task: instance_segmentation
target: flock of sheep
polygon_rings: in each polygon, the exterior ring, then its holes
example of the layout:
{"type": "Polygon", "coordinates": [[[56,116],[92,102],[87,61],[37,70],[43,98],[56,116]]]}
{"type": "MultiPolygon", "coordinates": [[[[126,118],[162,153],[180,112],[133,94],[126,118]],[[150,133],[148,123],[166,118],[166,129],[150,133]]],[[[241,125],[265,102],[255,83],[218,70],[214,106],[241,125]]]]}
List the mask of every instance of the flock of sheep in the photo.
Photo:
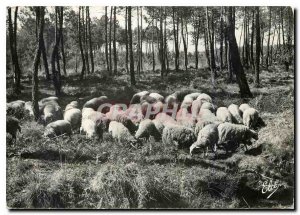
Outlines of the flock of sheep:
{"type": "MultiPolygon", "coordinates": [[[[147,91],[143,91],[133,95],[129,105],[121,104],[110,104],[106,96],[91,99],[85,103],[81,110],[77,101],[72,101],[62,110],[57,97],[51,97],[45,98],[39,101],[39,109],[41,117],[41,122],[45,125],[44,136],[47,138],[53,138],[62,135],[66,135],[70,136],[75,132],[79,132],[86,135],[86,138],[98,138],[101,140],[104,132],[108,132],[118,142],[135,146],[141,143],[141,139],[145,141],[153,137],[156,142],[162,140],[162,144],[174,144],[179,148],[189,148],[191,154],[202,152],[207,152],[209,148],[212,152],[216,153],[218,148],[222,148],[228,151],[235,151],[238,146],[242,143],[245,147],[252,144],[251,139],[258,140],[258,133],[254,130],[260,118],[258,111],[247,104],[236,105],[232,104],[227,107],[222,107],[216,108],[210,96],[204,93],[184,91],[179,91],[165,97],[157,93],[151,93],[147,91]]],[[[16,114],[23,111],[33,117],[32,103],[18,100],[7,104],[7,131],[15,140],[17,131],[21,131],[16,114]]]]}

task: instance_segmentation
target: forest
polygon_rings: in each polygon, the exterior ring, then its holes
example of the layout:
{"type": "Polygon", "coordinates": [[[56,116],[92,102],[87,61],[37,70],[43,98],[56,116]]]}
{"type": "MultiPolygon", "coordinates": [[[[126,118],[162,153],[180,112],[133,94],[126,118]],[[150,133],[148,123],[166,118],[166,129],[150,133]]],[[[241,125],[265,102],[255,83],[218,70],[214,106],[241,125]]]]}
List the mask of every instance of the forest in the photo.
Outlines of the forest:
{"type": "Polygon", "coordinates": [[[237,6],[194,7],[126,6],[56,6],[20,7],[7,7],[6,21],[6,91],[7,105],[15,101],[30,102],[30,114],[10,112],[6,109],[7,116],[16,117],[21,126],[15,142],[7,136],[7,168],[7,204],[9,208],[141,208],[188,208],[201,209],[272,208],[289,209],[294,207],[294,144],[295,26],[294,8],[286,6],[247,7],[237,6]],[[212,98],[214,107],[228,107],[232,104],[248,104],[258,111],[263,126],[254,129],[259,139],[246,150],[239,146],[236,153],[221,152],[216,159],[211,152],[208,156],[194,155],[152,139],[137,147],[116,142],[108,133],[104,133],[102,141],[87,138],[76,130],[70,138],[64,135],[48,139],[43,136],[46,125],[41,107],[43,98],[57,97],[58,103],[63,109],[74,101],[78,102],[82,115],[88,101],[105,96],[111,104],[124,103],[129,106],[137,93],[146,91],[158,94],[165,98],[177,92],[206,93],[212,98]],[[264,177],[277,181],[281,186],[271,198],[264,196],[260,184],[264,177]]]}

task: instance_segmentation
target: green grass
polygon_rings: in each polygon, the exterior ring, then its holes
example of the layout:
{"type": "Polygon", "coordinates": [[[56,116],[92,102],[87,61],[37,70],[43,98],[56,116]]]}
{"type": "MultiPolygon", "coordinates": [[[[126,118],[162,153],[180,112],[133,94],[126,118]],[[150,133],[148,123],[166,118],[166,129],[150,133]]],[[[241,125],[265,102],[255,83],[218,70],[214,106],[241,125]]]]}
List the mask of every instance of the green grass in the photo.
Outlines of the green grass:
{"type": "MultiPolygon", "coordinates": [[[[261,88],[253,89],[253,83],[249,83],[255,98],[245,100],[259,110],[261,116],[266,123],[266,127],[259,129],[259,138],[247,155],[241,147],[236,153],[226,155],[222,150],[216,160],[211,154],[204,158],[202,154],[191,157],[186,150],[177,150],[172,146],[151,140],[136,148],[116,142],[106,133],[102,141],[86,139],[84,135],[74,134],[71,138],[63,137],[52,140],[47,140],[42,137],[44,127],[27,118],[21,119],[22,131],[18,136],[16,145],[7,145],[7,205],[11,208],[195,208],[209,208],[214,209],[231,208],[293,208],[294,165],[294,81],[292,73],[281,72],[279,67],[278,71],[272,72],[262,71],[261,76],[261,88]],[[284,185],[269,199],[261,194],[256,173],[277,179],[284,185]],[[274,83],[273,79],[280,80],[274,83]]],[[[202,69],[185,72],[170,73],[163,81],[158,73],[144,72],[138,80],[136,87],[131,87],[125,74],[115,78],[104,77],[100,72],[89,76],[83,81],[78,81],[78,75],[72,73],[64,80],[63,89],[63,94],[59,102],[63,108],[71,100],[79,100],[82,105],[86,100],[95,96],[106,95],[116,101],[128,101],[135,92],[142,90],[157,92],[167,95],[178,89],[188,89],[197,90],[211,94],[217,106],[227,106],[232,103],[241,104],[245,101],[239,97],[237,84],[227,84],[227,73],[221,72],[214,92],[211,86],[209,72],[202,69]]],[[[53,87],[42,80],[40,84],[42,97],[54,94],[53,87]]],[[[24,89],[19,98],[30,100],[30,91],[29,82],[23,82],[24,89]]],[[[8,88],[8,101],[16,99],[15,95],[11,95],[8,88]]]]}

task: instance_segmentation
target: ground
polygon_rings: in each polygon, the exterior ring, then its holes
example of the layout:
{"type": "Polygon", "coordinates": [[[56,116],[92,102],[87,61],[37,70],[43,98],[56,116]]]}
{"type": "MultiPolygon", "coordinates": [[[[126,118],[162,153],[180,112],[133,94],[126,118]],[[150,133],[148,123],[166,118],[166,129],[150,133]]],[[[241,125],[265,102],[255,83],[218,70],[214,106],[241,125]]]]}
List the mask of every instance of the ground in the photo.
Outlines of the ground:
{"type": "MultiPolygon", "coordinates": [[[[221,150],[217,158],[210,154],[206,157],[201,154],[192,156],[185,150],[176,150],[172,145],[164,145],[160,142],[145,142],[142,147],[135,148],[113,141],[109,135],[105,133],[103,141],[86,139],[84,135],[74,134],[71,138],[65,137],[49,140],[43,138],[44,127],[27,118],[21,120],[22,132],[18,136],[16,145],[7,144],[7,205],[11,208],[202,208],[218,209],[229,208],[294,208],[294,71],[284,72],[283,67],[275,66],[260,73],[261,88],[254,88],[251,70],[246,72],[254,98],[244,100],[240,98],[237,83],[227,83],[227,71],[219,72],[215,89],[211,88],[210,73],[206,69],[172,72],[162,80],[159,72],[144,72],[137,79],[137,87],[130,87],[128,74],[119,74],[113,78],[107,76],[100,72],[88,75],[83,81],[79,81],[79,74],[70,74],[63,79],[63,94],[59,100],[63,109],[69,101],[78,100],[82,104],[87,100],[95,96],[106,95],[115,102],[128,102],[136,91],[147,90],[167,95],[177,90],[190,89],[207,93],[212,97],[217,106],[227,106],[232,103],[239,104],[248,102],[258,110],[266,126],[259,129],[259,139],[247,151],[241,146],[236,152],[227,154],[221,150]],[[263,182],[275,184],[275,180],[280,186],[277,191],[267,199],[271,192],[263,193],[263,182]]],[[[9,101],[17,99],[30,100],[31,93],[30,80],[26,78],[22,83],[24,88],[22,94],[17,97],[11,94],[11,88],[7,89],[9,101]]],[[[55,94],[52,85],[42,78],[40,85],[41,98],[55,94]]],[[[7,86],[12,86],[9,78],[7,86]]]]}

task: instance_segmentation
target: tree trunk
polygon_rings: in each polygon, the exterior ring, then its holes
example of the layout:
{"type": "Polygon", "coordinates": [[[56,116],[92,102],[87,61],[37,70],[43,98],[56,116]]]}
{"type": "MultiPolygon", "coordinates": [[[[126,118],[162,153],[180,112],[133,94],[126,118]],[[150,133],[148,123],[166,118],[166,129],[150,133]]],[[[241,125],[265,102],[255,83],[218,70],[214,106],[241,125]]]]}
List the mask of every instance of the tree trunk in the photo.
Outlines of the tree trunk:
{"type": "Polygon", "coordinates": [[[240,90],[240,94],[242,98],[248,97],[252,97],[252,94],[249,88],[247,81],[241,62],[238,48],[235,36],[235,30],[233,18],[233,8],[229,6],[228,10],[227,19],[227,28],[229,45],[230,53],[230,60],[232,64],[233,70],[235,72],[237,80],[240,90]]]}
{"type": "Polygon", "coordinates": [[[280,7],[280,18],[282,31],[282,35],[283,47],[285,47],[285,40],[284,29],[284,25],[283,12],[283,8],[285,7],[280,7]]]}
{"type": "MultiPolygon", "coordinates": [[[[173,25],[174,42],[175,48],[175,70],[178,71],[179,69],[179,56],[178,41],[178,27],[177,30],[176,31],[175,18],[175,9],[176,8],[172,7],[172,11],[173,25]]],[[[177,25],[178,26],[178,22],[177,25]]]]}
{"type": "Polygon", "coordinates": [[[207,62],[208,67],[210,68],[210,58],[208,44],[208,35],[207,35],[208,33],[206,28],[204,28],[204,39],[205,51],[207,62]]]}
{"type": "Polygon", "coordinates": [[[114,63],[114,74],[117,74],[117,57],[116,42],[116,5],[114,8],[114,14],[113,23],[114,27],[113,32],[113,47],[114,63]]]}
{"type": "Polygon", "coordinates": [[[136,53],[137,57],[137,61],[138,59],[137,66],[137,74],[140,75],[140,59],[141,61],[140,56],[140,35],[139,20],[139,6],[137,6],[137,55],[136,53]]]}
{"type": "Polygon", "coordinates": [[[200,16],[197,18],[199,18],[198,23],[196,28],[197,28],[196,38],[194,39],[196,39],[195,42],[195,69],[198,69],[198,46],[199,42],[200,28],[200,16]]]}
{"type": "Polygon", "coordinates": [[[108,18],[107,13],[107,6],[105,6],[105,52],[106,62],[107,70],[110,74],[110,67],[108,55],[108,46],[107,31],[108,18]]]}
{"type": "Polygon", "coordinates": [[[166,71],[166,75],[168,74],[169,70],[169,65],[168,52],[167,37],[166,38],[167,33],[166,28],[167,24],[166,23],[166,7],[164,7],[164,53],[165,57],[166,71]]]}
{"type": "Polygon", "coordinates": [[[268,35],[267,50],[266,63],[266,67],[268,70],[270,59],[269,60],[270,51],[270,45],[271,29],[271,22],[272,24],[271,17],[272,13],[271,12],[271,8],[273,7],[268,7],[269,9],[269,24],[268,35]]]}
{"type": "Polygon", "coordinates": [[[255,65],[254,67],[254,39],[255,23],[255,12],[253,8],[252,10],[252,20],[251,33],[251,37],[250,52],[250,63],[253,69],[254,69],[255,65]]]}
{"type": "Polygon", "coordinates": [[[161,68],[161,77],[164,77],[165,72],[166,68],[164,54],[165,53],[164,50],[164,43],[163,26],[163,16],[162,7],[160,7],[160,52],[161,68]]]}
{"type": "Polygon", "coordinates": [[[140,70],[143,71],[143,27],[142,22],[143,22],[142,18],[143,14],[143,8],[141,5],[141,9],[140,18],[141,22],[140,37],[140,70]]]}
{"type": "MultiPolygon", "coordinates": [[[[62,54],[63,66],[63,71],[65,76],[67,75],[66,70],[66,61],[64,47],[64,37],[62,32],[61,39],[61,50],[62,54]]],[[[61,7],[61,17],[63,23],[63,7],[61,7]]]]}
{"type": "MultiPolygon", "coordinates": [[[[155,59],[154,44],[154,18],[152,21],[152,36],[151,34],[152,40],[152,67],[153,73],[155,70],[155,65],[156,67],[155,63],[155,59]]],[[[154,12],[153,13],[154,15],[154,12]]]]}
{"type": "Polygon", "coordinates": [[[129,46],[130,62],[130,75],[131,85],[135,86],[136,82],[135,80],[134,69],[134,64],[133,53],[132,40],[131,19],[131,6],[128,6],[128,28],[129,42],[129,46]]]}
{"type": "Polygon", "coordinates": [[[109,36],[109,61],[110,73],[112,76],[113,71],[112,70],[112,39],[111,34],[112,36],[112,20],[113,8],[111,5],[110,11],[111,9],[110,14],[110,21],[109,36]]]}
{"type": "Polygon", "coordinates": [[[184,47],[184,51],[185,67],[186,72],[188,68],[188,61],[187,50],[187,46],[185,37],[184,32],[184,24],[182,16],[181,18],[181,34],[183,42],[184,47]]]}
{"type": "MultiPolygon", "coordinates": [[[[84,44],[85,56],[86,66],[86,70],[88,74],[90,73],[89,58],[89,53],[88,48],[89,50],[88,41],[88,27],[87,29],[88,24],[87,9],[87,5],[85,8],[85,16],[83,13],[83,18],[84,22],[83,20],[84,32],[84,44]]],[[[84,14],[84,10],[83,8],[83,12],[84,14]]]]}
{"type": "Polygon", "coordinates": [[[260,42],[261,41],[260,34],[260,22],[259,7],[255,7],[256,15],[256,50],[255,67],[255,83],[257,88],[259,85],[259,74],[260,54],[261,47],[259,46],[261,45],[260,42]]]}
{"type": "MultiPolygon", "coordinates": [[[[208,13],[208,7],[206,7],[206,18],[207,26],[208,38],[209,50],[210,66],[212,82],[213,88],[215,87],[216,67],[215,63],[214,48],[213,34],[211,33],[215,30],[212,29],[212,32],[210,28],[212,28],[214,27],[210,25],[210,21],[208,13]]],[[[213,17],[210,18],[213,20],[213,17]]],[[[213,24],[212,22],[211,24],[213,24]]]]}
{"type": "Polygon", "coordinates": [[[223,7],[221,7],[221,14],[220,29],[220,70],[224,69],[223,68],[223,47],[224,33],[223,24],[224,26],[223,21],[224,23],[223,18],[223,7]]]}
{"type": "Polygon", "coordinates": [[[78,21],[78,30],[79,46],[81,55],[82,63],[82,67],[80,79],[82,80],[84,78],[85,68],[85,60],[83,48],[82,42],[81,31],[82,33],[81,22],[81,11],[82,7],[80,6],[79,5],[78,21]]]}
{"type": "Polygon", "coordinates": [[[128,10],[126,6],[125,9],[125,37],[126,45],[125,43],[126,47],[126,51],[125,62],[126,71],[128,72],[129,71],[128,62],[128,32],[127,27],[128,23],[127,19],[128,15],[127,12],[128,10]]]}
{"type": "Polygon", "coordinates": [[[89,38],[88,36],[89,40],[89,48],[90,54],[91,68],[91,72],[94,73],[94,59],[93,52],[92,41],[91,30],[91,26],[90,11],[88,6],[87,8],[87,15],[88,21],[87,19],[88,30],[89,38]]]}
{"type": "Polygon", "coordinates": [[[8,19],[9,33],[10,45],[10,49],[13,67],[14,79],[14,91],[17,95],[18,94],[21,92],[21,82],[20,84],[21,76],[21,71],[18,60],[17,48],[17,44],[16,39],[17,41],[16,34],[17,16],[17,12],[15,12],[15,19],[14,23],[15,27],[14,29],[13,26],[11,14],[11,7],[8,7],[8,19]]]}
{"type": "Polygon", "coordinates": [[[32,101],[34,117],[37,122],[39,118],[39,107],[38,102],[39,98],[38,91],[38,68],[41,55],[42,45],[43,38],[44,24],[44,7],[36,7],[36,10],[38,15],[37,20],[39,20],[40,24],[39,24],[38,43],[37,48],[36,46],[36,51],[34,59],[32,77],[32,101]]]}
{"type": "Polygon", "coordinates": [[[269,62],[269,66],[271,66],[273,62],[273,56],[274,42],[275,35],[277,28],[276,22],[274,22],[275,24],[273,33],[271,46],[270,55],[269,62]]]}

